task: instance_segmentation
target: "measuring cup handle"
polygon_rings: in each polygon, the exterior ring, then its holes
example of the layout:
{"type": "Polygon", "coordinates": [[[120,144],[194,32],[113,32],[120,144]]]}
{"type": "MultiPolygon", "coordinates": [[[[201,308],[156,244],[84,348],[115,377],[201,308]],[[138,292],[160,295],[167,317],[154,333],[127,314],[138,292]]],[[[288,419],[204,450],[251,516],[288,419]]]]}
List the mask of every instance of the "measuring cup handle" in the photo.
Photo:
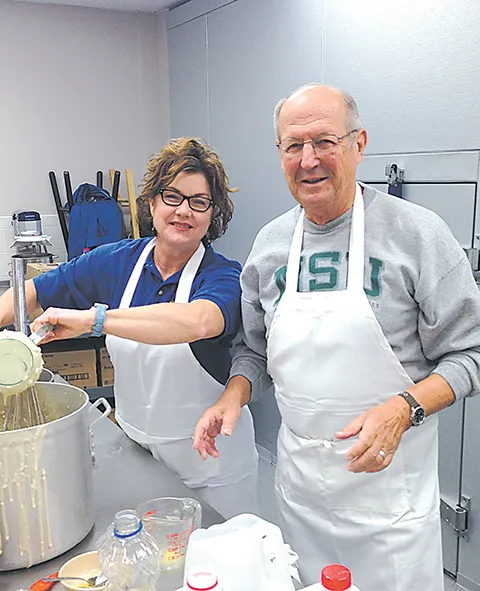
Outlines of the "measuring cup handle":
{"type": "Polygon", "coordinates": [[[202,508],[201,504],[197,501],[195,500],[196,511],[195,512],[193,522],[193,531],[202,527],[202,508]]]}
{"type": "Polygon", "coordinates": [[[104,410],[100,416],[93,420],[90,425],[90,429],[93,429],[95,425],[105,418],[109,416],[112,411],[112,408],[108,401],[103,397],[101,397],[94,401],[91,405],[88,411],[89,413],[93,412],[93,409],[97,408],[102,405],[104,406],[104,410]]]}

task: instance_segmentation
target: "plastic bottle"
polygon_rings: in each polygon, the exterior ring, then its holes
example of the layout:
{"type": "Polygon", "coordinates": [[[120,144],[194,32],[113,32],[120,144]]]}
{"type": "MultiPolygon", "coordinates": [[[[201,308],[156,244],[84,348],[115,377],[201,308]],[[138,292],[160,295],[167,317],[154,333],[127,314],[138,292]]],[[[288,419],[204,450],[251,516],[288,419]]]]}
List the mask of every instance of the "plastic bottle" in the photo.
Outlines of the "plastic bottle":
{"type": "Polygon", "coordinates": [[[357,586],[351,584],[351,571],[346,567],[339,564],[330,564],[323,568],[321,574],[321,582],[310,586],[303,591],[360,591],[357,586]]]}
{"type": "Polygon", "coordinates": [[[102,572],[108,577],[106,591],[155,591],[156,582],[160,574],[159,548],[153,537],[143,529],[143,523],[135,511],[131,510],[126,510],[116,513],[112,524],[105,534],[97,541],[98,555],[102,572]]]}

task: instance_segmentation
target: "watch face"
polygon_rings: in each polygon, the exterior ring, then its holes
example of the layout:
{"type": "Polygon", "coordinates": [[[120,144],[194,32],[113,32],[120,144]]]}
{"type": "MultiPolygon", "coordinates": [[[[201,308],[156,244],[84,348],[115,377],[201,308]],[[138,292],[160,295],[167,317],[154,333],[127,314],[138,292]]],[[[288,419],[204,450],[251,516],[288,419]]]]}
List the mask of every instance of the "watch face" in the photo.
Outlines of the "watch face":
{"type": "Polygon", "coordinates": [[[417,426],[423,423],[426,417],[426,415],[425,410],[421,407],[419,407],[414,410],[412,414],[412,418],[411,421],[413,426],[417,426]]]}

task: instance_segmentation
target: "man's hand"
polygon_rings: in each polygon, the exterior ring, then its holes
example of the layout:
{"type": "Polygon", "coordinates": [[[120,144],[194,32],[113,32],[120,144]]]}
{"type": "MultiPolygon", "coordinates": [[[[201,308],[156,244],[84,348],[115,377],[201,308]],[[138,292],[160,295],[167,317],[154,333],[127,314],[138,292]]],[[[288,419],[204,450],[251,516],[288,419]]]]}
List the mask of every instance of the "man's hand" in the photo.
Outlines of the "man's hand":
{"type": "Polygon", "coordinates": [[[31,328],[34,333],[37,330],[44,324],[48,322],[55,326],[54,330],[49,333],[42,341],[42,344],[56,340],[72,338],[83,334],[90,333],[92,330],[95,318],[95,309],[93,308],[86,310],[77,310],[54,308],[49,308],[31,324],[31,328]]]}
{"type": "Polygon", "coordinates": [[[242,407],[249,402],[251,391],[251,385],[248,379],[240,375],[235,375],[229,381],[224,392],[217,402],[204,413],[198,422],[194,432],[194,438],[193,449],[194,447],[205,461],[209,455],[215,458],[219,457],[219,453],[215,445],[215,438],[219,435],[230,436],[232,433],[237,420],[240,416],[242,407]]]}
{"type": "Polygon", "coordinates": [[[404,432],[410,427],[410,408],[407,402],[399,396],[394,396],[385,402],[370,409],[357,417],[340,432],[335,433],[336,438],[344,440],[361,433],[358,440],[347,453],[346,458],[349,462],[348,470],[352,472],[378,472],[389,466],[398,447],[404,432]]]}
{"type": "Polygon", "coordinates": [[[193,449],[194,447],[205,461],[209,455],[215,458],[220,456],[215,444],[215,439],[218,435],[231,436],[236,422],[240,416],[241,412],[241,405],[223,402],[221,398],[217,403],[208,409],[204,413],[198,422],[194,432],[194,438],[193,449]]]}

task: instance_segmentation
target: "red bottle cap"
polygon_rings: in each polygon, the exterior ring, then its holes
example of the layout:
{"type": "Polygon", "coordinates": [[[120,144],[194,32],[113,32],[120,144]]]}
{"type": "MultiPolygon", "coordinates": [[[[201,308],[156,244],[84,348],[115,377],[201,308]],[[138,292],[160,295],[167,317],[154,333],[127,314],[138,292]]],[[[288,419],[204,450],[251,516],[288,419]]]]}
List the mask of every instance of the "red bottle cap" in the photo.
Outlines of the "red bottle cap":
{"type": "Polygon", "coordinates": [[[332,564],[323,568],[321,575],[321,582],[325,589],[332,591],[347,591],[351,586],[351,571],[346,567],[339,564],[332,564]]]}
{"type": "Polygon", "coordinates": [[[211,570],[207,569],[201,569],[190,573],[187,578],[187,588],[193,591],[210,591],[219,589],[217,576],[211,570]]]}

